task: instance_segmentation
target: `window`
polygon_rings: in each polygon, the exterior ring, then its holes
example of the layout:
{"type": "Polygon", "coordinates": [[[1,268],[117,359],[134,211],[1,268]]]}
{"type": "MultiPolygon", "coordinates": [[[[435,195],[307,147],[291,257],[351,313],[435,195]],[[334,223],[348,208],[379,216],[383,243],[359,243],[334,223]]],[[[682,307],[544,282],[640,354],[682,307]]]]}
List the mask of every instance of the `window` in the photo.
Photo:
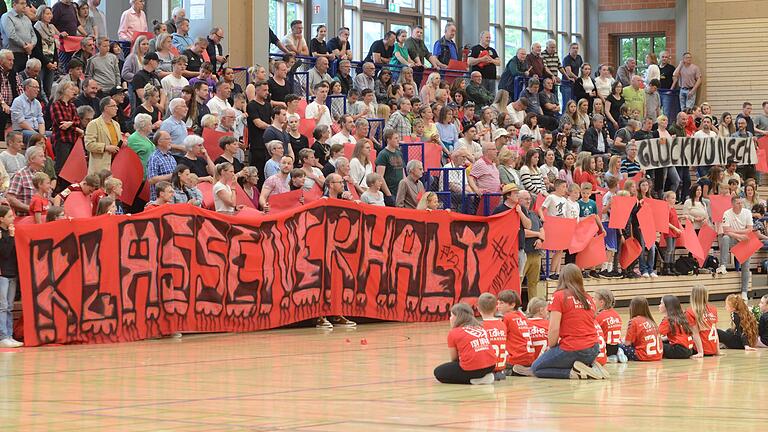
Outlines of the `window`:
{"type": "Polygon", "coordinates": [[[498,47],[503,46],[503,50],[498,48],[504,66],[515,54],[518,48],[524,48],[528,50],[532,42],[540,42],[543,46],[548,39],[556,39],[558,46],[558,51],[561,57],[566,55],[571,41],[580,41],[582,37],[581,12],[584,0],[490,0],[490,27],[498,47]],[[573,16],[572,11],[579,15],[573,16]],[[492,29],[496,29],[495,36],[492,29]]]}
{"type": "MultiPolygon", "coordinates": [[[[289,32],[290,28],[290,23],[295,20],[300,20],[305,21],[303,9],[303,0],[269,0],[269,26],[275,33],[280,38],[289,32]]],[[[305,22],[304,24],[305,28],[309,25],[305,22]]]]}
{"type": "Polygon", "coordinates": [[[367,55],[369,47],[377,40],[382,39],[385,32],[384,24],[377,22],[367,21],[363,21],[362,29],[363,27],[362,44],[363,51],[362,56],[367,55]]]}
{"type": "Polygon", "coordinates": [[[618,65],[623,64],[629,58],[633,58],[637,60],[637,68],[638,72],[644,72],[647,66],[645,62],[645,56],[650,53],[658,54],[666,49],[666,37],[661,35],[635,35],[631,36],[619,37],[619,54],[618,65]]]}

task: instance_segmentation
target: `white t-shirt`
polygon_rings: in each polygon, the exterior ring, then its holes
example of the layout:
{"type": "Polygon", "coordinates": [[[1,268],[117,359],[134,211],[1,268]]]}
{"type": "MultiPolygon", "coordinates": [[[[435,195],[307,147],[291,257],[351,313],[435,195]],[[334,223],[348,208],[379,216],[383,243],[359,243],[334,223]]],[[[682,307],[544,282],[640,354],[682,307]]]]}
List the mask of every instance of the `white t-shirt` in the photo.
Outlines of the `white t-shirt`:
{"type": "Polygon", "coordinates": [[[516,111],[512,102],[507,107],[507,112],[511,120],[512,124],[523,124],[525,119],[526,111],[524,110],[520,111],[516,111]]]}
{"type": "Polygon", "coordinates": [[[740,214],[735,214],[732,208],[725,211],[723,215],[723,227],[727,227],[736,230],[744,230],[753,227],[752,212],[745,208],[742,208],[740,214]]]}
{"type": "Polygon", "coordinates": [[[220,99],[218,96],[215,96],[207,102],[207,106],[211,114],[215,115],[220,118],[223,110],[228,108],[232,108],[228,101],[220,99]]]}
{"type": "Polygon", "coordinates": [[[717,133],[711,130],[710,130],[709,134],[706,133],[702,130],[698,130],[698,131],[694,133],[693,138],[716,138],[718,137],[717,133]]]}
{"type": "Polygon", "coordinates": [[[161,84],[163,89],[168,96],[169,101],[175,98],[181,98],[182,90],[185,86],[189,85],[188,79],[182,76],[178,79],[172,75],[168,75],[161,80],[161,84]]]}
{"type": "Polygon", "coordinates": [[[355,139],[351,136],[353,135],[346,136],[343,132],[342,130],[331,137],[327,142],[329,146],[336,144],[342,144],[351,143],[355,139]]]}
{"type": "Polygon", "coordinates": [[[373,193],[367,190],[360,195],[360,200],[364,203],[377,206],[385,206],[383,193],[380,191],[376,193],[373,193]]]}
{"type": "Polygon", "coordinates": [[[17,172],[27,166],[26,159],[25,155],[19,152],[15,155],[10,154],[6,149],[0,153],[0,161],[4,166],[6,173],[11,177],[17,172]]]}
{"type": "Polygon", "coordinates": [[[579,218],[580,211],[580,207],[578,201],[571,201],[570,199],[566,199],[565,209],[565,213],[564,217],[575,219],[579,218]]]}
{"type": "Polygon", "coordinates": [[[230,213],[235,211],[235,207],[230,206],[224,203],[218,196],[218,192],[222,190],[229,194],[233,193],[231,187],[220,182],[217,182],[213,187],[212,192],[214,197],[215,211],[220,212],[228,212],[230,213]]]}
{"type": "MultiPolygon", "coordinates": [[[[308,104],[305,110],[305,118],[309,119],[313,119],[317,117],[318,112],[320,108],[320,104],[313,102],[308,104]]],[[[330,113],[330,111],[326,105],[321,105],[325,108],[324,112],[316,124],[317,126],[321,125],[325,125],[330,127],[332,124],[332,119],[330,113]]]]}
{"type": "MultiPolygon", "coordinates": [[[[543,208],[547,210],[547,214],[551,216],[562,217],[566,217],[566,207],[568,199],[564,197],[561,197],[553,193],[549,194],[542,205],[543,208]]],[[[576,204],[578,208],[578,203],[576,203],[576,204]]],[[[578,217],[578,210],[577,215],[578,217]]]]}
{"type": "MultiPolygon", "coordinates": [[[[303,188],[308,191],[312,189],[317,183],[312,179],[308,177],[305,177],[305,182],[303,188]]],[[[323,177],[323,175],[322,170],[316,167],[312,167],[313,174],[318,177],[323,177]]]]}
{"type": "Polygon", "coordinates": [[[368,187],[365,179],[367,175],[373,172],[373,164],[369,161],[367,165],[363,166],[359,159],[355,158],[350,159],[350,176],[353,182],[358,185],[364,190],[367,190],[368,187]]]}

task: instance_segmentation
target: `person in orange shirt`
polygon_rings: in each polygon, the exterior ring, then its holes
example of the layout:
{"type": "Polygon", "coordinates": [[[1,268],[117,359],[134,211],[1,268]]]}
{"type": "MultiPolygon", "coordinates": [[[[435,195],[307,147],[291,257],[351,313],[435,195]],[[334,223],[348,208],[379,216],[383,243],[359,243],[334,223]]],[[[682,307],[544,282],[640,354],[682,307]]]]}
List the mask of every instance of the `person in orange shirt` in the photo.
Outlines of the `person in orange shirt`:
{"type": "Polygon", "coordinates": [[[659,312],[665,316],[659,325],[659,332],[662,337],[664,348],[663,357],[670,359],[685,359],[690,358],[693,353],[694,344],[693,341],[693,332],[685,315],[682,310],[679,299],[675,296],[671,295],[665,295],[662,299],[659,305],[659,312]]]}
{"type": "Polygon", "coordinates": [[[503,320],[506,325],[507,331],[507,375],[513,375],[532,376],[530,366],[535,359],[535,354],[526,317],[519,309],[522,304],[521,300],[517,292],[512,290],[504,290],[498,294],[498,310],[503,316],[503,320]]]}
{"type": "Polygon", "coordinates": [[[695,349],[695,353],[691,358],[702,358],[703,356],[720,355],[719,339],[717,328],[718,317],[716,308],[708,303],[708,292],[705,286],[697,285],[692,288],[690,299],[691,306],[685,311],[685,315],[692,330],[695,349]]]}
{"type": "Polygon", "coordinates": [[[630,319],[624,341],[618,348],[624,351],[629,360],[638,361],[658,361],[662,359],[663,353],[663,346],[658,328],[651,314],[647,299],[641,296],[636,296],[630,303],[630,319]]]}
{"type": "Polygon", "coordinates": [[[611,291],[607,289],[597,289],[593,295],[598,312],[596,320],[600,327],[602,332],[602,336],[606,344],[607,361],[613,363],[617,362],[626,363],[628,358],[623,351],[618,348],[621,341],[621,331],[623,323],[619,315],[614,309],[615,299],[611,291]]]}
{"type": "Polygon", "coordinates": [[[535,352],[533,357],[538,358],[544,348],[547,344],[549,325],[547,306],[548,304],[545,299],[539,297],[535,297],[529,300],[526,313],[528,322],[531,339],[535,352]]]}
{"type": "Polygon", "coordinates": [[[45,222],[50,202],[51,180],[49,176],[42,172],[38,172],[33,175],[32,182],[37,191],[32,198],[29,205],[29,212],[33,217],[36,224],[40,224],[45,222]]]}
{"type": "Polygon", "coordinates": [[[497,381],[506,379],[504,372],[506,366],[507,350],[506,346],[507,340],[507,332],[506,325],[501,318],[495,316],[497,305],[497,299],[492,293],[482,293],[477,300],[477,307],[482,318],[482,324],[487,333],[492,348],[496,356],[497,361],[494,373],[495,380],[497,381]]]}

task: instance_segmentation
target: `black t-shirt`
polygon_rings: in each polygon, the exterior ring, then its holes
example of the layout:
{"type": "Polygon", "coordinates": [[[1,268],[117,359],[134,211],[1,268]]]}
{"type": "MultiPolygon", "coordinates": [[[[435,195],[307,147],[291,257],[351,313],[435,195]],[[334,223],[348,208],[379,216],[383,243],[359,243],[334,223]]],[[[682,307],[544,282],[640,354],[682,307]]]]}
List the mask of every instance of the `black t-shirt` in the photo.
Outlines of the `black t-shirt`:
{"type": "Polygon", "coordinates": [[[161,83],[159,77],[155,72],[149,72],[143,69],[135,73],[132,83],[134,87],[134,91],[139,89],[143,89],[146,85],[150,83],[157,88],[161,88],[161,83]]]}
{"type": "Polygon", "coordinates": [[[181,164],[187,166],[190,170],[190,172],[195,174],[199,177],[207,177],[211,175],[207,170],[207,163],[204,159],[199,157],[194,160],[189,159],[184,156],[175,156],[177,164],[181,164]]]}
{"type": "Polygon", "coordinates": [[[322,171],[324,177],[328,177],[331,174],[336,172],[336,168],[334,164],[330,162],[328,162],[324,164],[324,166],[321,171],[322,171]]]}
{"type": "Polygon", "coordinates": [[[188,58],[187,71],[199,72],[201,66],[204,61],[201,55],[197,54],[190,49],[186,49],[181,53],[188,58]]]}
{"type": "MultiPolygon", "coordinates": [[[[472,66],[472,71],[477,71],[481,72],[483,79],[496,79],[496,66],[492,63],[487,63],[481,67],[480,64],[472,66]]],[[[470,53],[470,57],[477,58],[483,57],[487,54],[496,59],[498,55],[495,49],[491,47],[485,48],[478,44],[472,47],[470,53]]]]}
{"type": "Polygon", "coordinates": [[[297,158],[300,151],[305,148],[309,148],[308,138],[302,135],[296,138],[288,134],[289,138],[289,143],[293,151],[296,158],[297,158]]]}
{"type": "Polygon", "coordinates": [[[151,112],[144,107],[144,105],[139,105],[136,109],[134,117],[138,114],[148,114],[153,119],[151,120],[153,124],[159,120],[161,120],[161,115],[160,110],[156,109],[155,109],[151,112]]]}
{"type": "Polygon", "coordinates": [[[262,105],[255,100],[248,102],[246,110],[248,116],[248,120],[247,124],[249,137],[249,145],[253,148],[265,148],[265,144],[263,141],[263,137],[264,129],[257,128],[253,121],[255,119],[259,119],[268,124],[271,122],[272,109],[270,104],[268,101],[262,105]]]}
{"type": "Polygon", "coordinates": [[[273,78],[269,78],[268,84],[270,95],[272,100],[280,102],[284,102],[287,95],[291,94],[291,90],[290,88],[289,81],[285,79],[285,84],[280,86],[273,78]]]}
{"type": "Polygon", "coordinates": [[[324,166],[328,161],[330,154],[330,146],[326,144],[323,144],[317,141],[310,147],[314,150],[315,156],[319,163],[324,166]]]}
{"type": "Polygon", "coordinates": [[[377,53],[381,55],[382,58],[391,59],[394,54],[394,45],[388,48],[385,47],[383,40],[376,40],[371,46],[368,54],[364,61],[365,62],[373,62],[373,53],[377,53]]]}
{"type": "Polygon", "coordinates": [[[310,46],[309,48],[310,52],[310,56],[317,54],[328,54],[329,51],[326,42],[320,42],[317,38],[313,38],[310,42],[310,46]]]}
{"type": "Polygon", "coordinates": [[[670,89],[672,85],[673,79],[673,74],[676,68],[672,64],[668,64],[664,66],[660,66],[660,87],[658,88],[665,89],[670,89]]]}
{"type": "Polygon", "coordinates": [[[81,94],[73,101],[76,107],[78,107],[86,105],[91,107],[95,110],[94,118],[98,117],[101,113],[99,105],[101,101],[97,98],[88,98],[85,94],[81,92],[81,94]]]}
{"type": "Polygon", "coordinates": [[[329,53],[331,53],[337,49],[341,51],[351,50],[351,45],[348,40],[343,47],[341,41],[339,37],[334,37],[327,42],[327,48],[329,53]]]}
{"type": "Polygon", "coordinates": [[[226,160],[223,156],[219,156],[214,162],[215,165],[226,162],[230,163],[233,165],[235,173],[239,173],[244,167],[244,163],[233,157],[233,161],[226,160]]]}

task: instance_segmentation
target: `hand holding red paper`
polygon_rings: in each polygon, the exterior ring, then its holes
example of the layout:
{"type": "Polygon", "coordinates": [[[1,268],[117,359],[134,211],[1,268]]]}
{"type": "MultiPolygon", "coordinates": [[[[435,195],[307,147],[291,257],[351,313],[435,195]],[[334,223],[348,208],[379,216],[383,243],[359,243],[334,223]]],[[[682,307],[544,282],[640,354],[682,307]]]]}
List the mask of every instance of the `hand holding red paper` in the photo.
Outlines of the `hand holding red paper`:
{"type": "Polygon", "coordinates": [[[741,241],[731,248],[731,254],[737,259],[739,263],[747,263],[750,257],[763,246],[762,242],[754,231],[751,231],[745,240],[741,241]]]}

